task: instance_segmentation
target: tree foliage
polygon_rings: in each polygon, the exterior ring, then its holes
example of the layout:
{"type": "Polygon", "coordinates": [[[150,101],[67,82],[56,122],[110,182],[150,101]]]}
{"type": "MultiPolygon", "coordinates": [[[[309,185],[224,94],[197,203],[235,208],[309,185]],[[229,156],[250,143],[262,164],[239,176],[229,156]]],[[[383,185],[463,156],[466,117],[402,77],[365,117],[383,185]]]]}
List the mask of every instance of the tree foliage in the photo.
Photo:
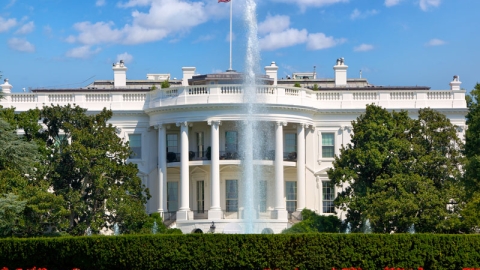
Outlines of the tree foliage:
{"type": "Polygon", "coordinates": [[[443,115],[431,109],[421,109],[418,113],[418,119],[411,119],[406,111],[392,112],[374,105],[368,105],[365,113],[352,122],[353,132],[351,143],[341,148],[340,157],[335,157],[333,168],[328,171],[329,178],[339,187],[348,184],[339,194],[335,201],[336,205],[347,212],[347,221],[351,224],[352,232],[359,232],[366,221],[370,221],[373,232],[385,233],[396,232],[407,232],[413,224],[417,232],[454,232],[459,227],[459,214],[455,207],[446,208],[452,202],[459,202],[462,194],[458,179],[462,163],[460,152],[462,144],[456,133],[456,127],[443,115]]]}
{"type": "Polygon", "coordinates": [[[302,221],[293,225],[289,228],[282,231],[282,233],[320,233],[324,232],[333,233],[337,233],[341,231],[342,223],[338,217],[334,215],[324,216],[317,215],[313,210],[305,209],[301,211],[302,217],[302,221]]]}

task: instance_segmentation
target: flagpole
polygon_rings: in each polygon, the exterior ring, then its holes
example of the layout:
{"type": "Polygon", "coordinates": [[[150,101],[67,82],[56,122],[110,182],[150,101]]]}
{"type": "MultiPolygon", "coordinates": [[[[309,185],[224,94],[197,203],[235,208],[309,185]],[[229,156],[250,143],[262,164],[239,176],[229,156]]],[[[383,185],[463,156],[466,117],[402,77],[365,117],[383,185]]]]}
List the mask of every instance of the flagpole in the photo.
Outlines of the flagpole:
{"type": "Polygon", "coordinates": [[[230,64],[229,71],[233,71],[232,66],[232,20],[233,0],[231,0],[230,3],[230,64]]]}

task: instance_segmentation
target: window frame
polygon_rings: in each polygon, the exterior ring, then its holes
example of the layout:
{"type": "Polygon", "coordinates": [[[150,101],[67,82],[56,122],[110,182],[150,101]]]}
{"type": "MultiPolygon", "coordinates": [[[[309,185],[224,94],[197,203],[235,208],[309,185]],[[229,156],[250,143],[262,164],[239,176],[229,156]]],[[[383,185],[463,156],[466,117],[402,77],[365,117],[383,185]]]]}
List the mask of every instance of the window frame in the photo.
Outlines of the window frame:
{"type": "Polygon", "coordinates": [[[142,133],[129,133],[128,136],[129,146],[131,151],[135,154],[138,153],[133,149],[137,149],[138,147],[140,154],[138,155],[129,155],[129,159],[134,160],[142,160],[143,156],[143,138],[142,133]],[[132,138],[138,138],[139,140],[139,146],[132,146],[132,138]]]}
{"type": "Polygon", "coordinates": [[[285,190],[286,208],[287,212],[291,213],[295,212],[297,208],[298,194],[297,181],[285,181],[285,190]],[[289,199],[289,194],[290,196],[289,189],[289,185],[292,185],[293,189],[293,195],[294,199],[289,199]],[[290,205],[289,207],[289,203],[292,204],[293,202],[293,209],[290,205]]]}
{"type": "Polygon", "coordinates": [[[320,146],[321,151],[320,155],[322,159],[332,159],[335,157],[336,153],[336,149],[335,145],[336,143],[335,132],[324,131],[326,132],[320,132],[320,142],[321,148],[320,146]],[[333,141],[331,145],[324,145],[324,135],[332,135],[332,137],[333,141]],[[332,156],[325,156],[325,148],[328,148],[326,147],[331,148],[332,152],[332,156]]]}
{"type": "Polygon", "coordinates": [[[238,180],[236,179],[226,179],[225,182],[225,210],[227,213],[238,212],[239,207],[238,202],[239,202],[238,197],[239,199],[238,180]],[[232,193],[236,195],[229,198],[229,194],[233,192],[229,192],[229,183],[235,183],[235,192],[232,193]]]}
{"type": "Polygon", "coordinates": [[[329,180],[322,180],[322,213],[327,214],[334,214],[336,213],[335,208],[333,201],[335,200],[335,185],[329,180]]]}

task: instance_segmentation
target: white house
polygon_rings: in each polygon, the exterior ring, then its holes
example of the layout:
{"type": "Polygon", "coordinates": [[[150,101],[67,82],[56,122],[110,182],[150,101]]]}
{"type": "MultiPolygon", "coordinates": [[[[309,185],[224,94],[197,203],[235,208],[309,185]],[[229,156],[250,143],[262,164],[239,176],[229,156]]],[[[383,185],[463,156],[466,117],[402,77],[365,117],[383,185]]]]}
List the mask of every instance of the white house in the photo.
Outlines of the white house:
{"type": "MultiPolygon", "coordinates": [[[[194,67],[184,67],[182,80],[171,79],[169,74],[147,74],[147,80],[126,80],[127,68],[122,61],[113,65],[114,80],[97,81],[81,89],[34,89],[29,93],[11,93],[12,86],[7,79],[1,87],[5,97],[0,103],[4,107],[12,106],[21,111],[52,104],[76,104],[93,112],[100,111],[105,107],[113,111],[112,124],[118,127],[119,136],[129,141],[134,153],[130,160],[138,165],[143,183],[149,187],[152,197],[146,205],[147,212],[160,212],[167,222],[187,233],[200,229],[207,233],[214,224],[216,233],[235,232],[244,226],[242,208],[245,202],[241,187],[243,158],[239,143],[242,132],[240,123],[247,117],[242,109],[244,98],[244,88],[241,84],[242,74],[233,71],[215,74],[197,75],[194,67]],[[168,79],[171,87],[161,90],[161,83],[168,79]]],[[[262,179],[257,179],[261,197],[256,212],[255,232],[280,232],[294,222],[302,209],[307,208],[324,215],[334,214],[333,200],[336,193],[325,172],[332,166],[333,156],[339,153],[340,146],[350,141],[351,122],[365,111],[365,105],[373,103],[392,110],[408,110],[414,118],[419,108],[431,107],[446,115],[458,128],[459,135],[463,137],[467,110],[464,91],[460,89],[459,77],[455,76],[448,90],[432,90],[428,87],[388,87],[372,85],[364,78],[348,79],[347,67],[341,57],[334,67],[334,79],[318,79],[315,73],[297,73],[284,79],[277,76],[278,68],[274,62],[265,68],[266,74],[258,76],[259,84],[256,90],[256,101],[264,109],[256,113],[264,134],[257,139],[266,141],[264,156],[253,156],[255,166],[261,166],[265,172],[262,179]],[[297,82],[301,87],[293,87],[297,82]]],[[[339,218],[345,214],[337,210],[339,218]]]]}

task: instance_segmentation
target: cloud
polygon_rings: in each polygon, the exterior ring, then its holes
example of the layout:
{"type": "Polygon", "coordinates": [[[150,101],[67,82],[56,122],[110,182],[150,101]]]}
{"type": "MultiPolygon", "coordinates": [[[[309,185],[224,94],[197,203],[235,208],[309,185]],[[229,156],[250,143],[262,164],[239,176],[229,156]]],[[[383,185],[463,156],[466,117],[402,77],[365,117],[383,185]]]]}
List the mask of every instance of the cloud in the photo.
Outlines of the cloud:
{"type": "Polygon", "coordinates": [[[48,25],[47,25],[43,27],[43,34],[48,37],[51,38],[53,37],[53,32],[52,28],[48,25]]]}
{"type": "Polygon", "coordinates": [[[15,4],[17,0],[10,0],[9,4],[8,4],[3,8],[6,9],[7,9],[11,7],[15,4]]]}
{"type": "Polygon", "coordinates": [[[348,0],[272,0],[275,2],[280,2],[299,5],[298,6],[302,9],[302,11],[306,10],[306,8],[311,7],[321,7],[329,5],[331,5],[339,3],[347,3],[350,1],[348,0]]]}
{"type": "Polygon", "coordinates": [[[88,58],[100,52],[102,50],[99,48],[97,48],[94,50],[91,49],[91,46],[87,45],[79,47],[75,48],[74,48],[66,52],[66,56],[72,58],[79,58],[83,59],[88,58]]]}
{"type": "Polygon", "coordinates": [[[8,40],[8,44],[11,49],[16,50],[22,52],[34,52],[36,47],[25,39],[17,38],[12,38],[8,40]]]}
{"type": "Polygon", "coordinates": [[[317,33],[313,34],[309,34],[308,37],[307,45],[307,49],[312,50],[318,50],[330,48],[346,42],[346,39],[343,38],[339,39],[334,39],[332,36],[328,37],[323,33],[317,33]]]}
{"type": "Polygon", "coordinates": [[[106,4],[106,0],[97,0],[95,4],[95,5],[99,7],[100,6],[104,6],[106,4]]]}
{"type": "Polygon", "coordinates": [[[107,22],[103,21],[94,23],[87,21],[77,23],[73,26],[75,30],[79,32],[77,36],[70,36],[65,40],[68,42],[75,42],[85,45],[92,45],[105,43],[124,44],[138,44],[160,40],[171,34],[181,35],[196,26],[204,23],[209,20],[228,16],[228,12],[219,12],[219,6],[223,6],[226,11],[226,5],[219,5],[211,1],[207,3],[201,2],[192,2],[184,0],[129,0],[131,1],[119,3],[118,7],[127,8],[142,6],[150,6],[147,12],[141,12],[137,10],[133,10],[131,14],[131,23],[120,27],[115,26],[113,22],[107,22]]]}
{"type": "Polygon", "coordinates": [[[288,29],[281,32],[277,32],[271,33],[267,35],[259,40],[260,48],[263,50],[275,50],[281,48],[288,47],[304,43],[308,40],[308,31],[305,29],[300,30],[296,29],[288,29]]]}
{"type": "Polygon", "coordinates": [[[364,52],[369,51],[375,48],[373,47],[375,46],[368,44],[361,44],[361,45],[354,47],[354,51],[357,52],[364,52]]]}
{"type": "Polygon", "coordinates": [[[121,59],[122,60],[127,64],[131,63],[133,60],[134,59],[132,55],[131,55],[126,52],[125,53],[119,54],[117,56],[117,61],[118,63],[121,59]]]}
{"type": "Polygon", "coordinates": [[[25,24],[16,31],[15,34],[24,35],[33,32],[33,31],[35,28],[34,22],[32,21],[29,22],[25,24]]]}
{"type": "Polygon", "coordinates": [[[426,11],[431,7],[437,7],[441,4],[441,0],[420,0],[419,4],[421,9],[424,11],[426,11]]]}
{"type": "Polygon", "coordinates": [[[274,15],[276,16],[267,15],[265,21],[259,23],[258,26],[258,33],[262,35],[265,34],[274,32],[275,33],[283,31],[289,27],[290,23],[290,17],[285,15],[274,15]]]}
{"type": "Polygon", "coordinates": [[[440,46],[446,44],[446,42],[440,39],[439,39],[433,38],[435,39],[432,39],[424,45],[427,46],[440,46]]]}
{"type": "Polygon", "coordinates": [[[368,10],[364,12],[359,11],[361,10],[355,9],[354,10],[350,16],[350,17],[352,20],[359,19],[363,19],[368,17],[371,16],[378,14],[378,11],[374,9],[372,10],[368,10]]]}
{"type": "Polygon", "coordinates": [[[14,27],[18,24],[17,23],[16,19],[5,19],[1,17],[0,18],[0,34],[1,32],[5,32],[7,31],[13,27],[14,27]]]}
{"type": "Polygon", "coordinates": [[[400,0],[385,0],[385,3],[384,1],[385,6],[389,7],[397,5],[402,1],[400,0]]]}

